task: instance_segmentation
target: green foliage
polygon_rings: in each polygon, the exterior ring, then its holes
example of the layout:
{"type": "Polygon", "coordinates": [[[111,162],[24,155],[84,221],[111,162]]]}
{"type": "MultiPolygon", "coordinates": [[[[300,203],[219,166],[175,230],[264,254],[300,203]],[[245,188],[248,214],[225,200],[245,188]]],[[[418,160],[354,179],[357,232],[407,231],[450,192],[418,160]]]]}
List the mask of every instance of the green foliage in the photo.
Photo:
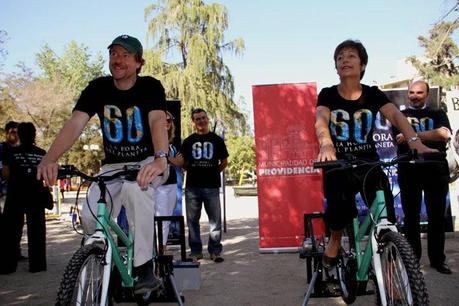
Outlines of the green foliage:
{"type": "Polygon", "coordinates": [[[182,135],[187,137],[192,131],[188,123],[189,115],[192,109],[198,107],[206,109],[210,116],[222,121],[228,130],[234,131],[247,128],[246,119],[233,101],[234,89],[233,78],[228,68],[223,62],[223,53],[228,52],[238,55],[242,54],[244,47],[244,42],[241,38],[226,42],[223,34],[228,27],[228,17],[226,8],[222,5],[217,3],[207,4],[199,0],[160,0],[145,9],[145,17],[149,22],[148,36],[154,40],[153,48],[145,52],[146,64],[143,69],[143,73],[153,75],[161,80],[168,98],[181,100],[183,117],[182,135]]]}
{"type": "MultiPolygon", "coordinates": [[[[1,125],[10,120],[33,122],[37,129],[37,142],[39,146],[47,150],[66,120],[70,117],[74,104],[80,93],[90,80],[103,75],[103,69],[104,61],[100,55],[92,62],[87,48],[73,42],[68,45],[62,56],[56,55],[46,44],[37,55],[37,62],[42,71],[40,77],[33,76],[29,68],[18,64],[19,72],[5,76],[2,80],[0,88],[0,121],[1,125]]],[[[97,162],[104,152],[98,151],[87,151],[83,149],[84,145],[97,144],[101,147],[101,138],[95,121],[91,121],[82,136],[67,154],[61,158],[60,162],[64,163],[71,162],[84,171],[92,170],[93,172],[98,171],[99,166],[97,162]]]]}
{"type": "Polygon", "coordinates": [[[425,56],[426,60],[412,56],[407,59],[418,71],[424,79],[431,81],[430,83],[444,87],[447,89],[459,85],[459,68],[458,63],[459,49],[453,37],[454,32],[459,28],[459,18],[456,18],[456,20],[452,22],[443,21],[436,24],[429,32],[429,37],[419,36],[418,38],[420,46],[425,49],[425,56]]]}
{"type": "Polygon", "coordinates": [[[238,180],[241,173],[241,171],[251,171],[255,172],[256,168],[255,151],[255,146],[254,137],[246,135],[247,136],[230,136],[225,139],[226,144],[229,152],[229,163],[226,171],[229,179],[238,180]]]}
{"type": "Polygon", "coordinates": [[[63,85],[68,88],[72,88],[77,96],[85,88],[89,81],[103,75],[103,71],[104,61],[100,52],[92,62],[87,46],[79,45],[73,41],[68,44],[62,56],[56,55],[46,43],[41,50],[36,56],[37,63],[43,72],[45,78],[52,81],[57,80],[63,85]]]}

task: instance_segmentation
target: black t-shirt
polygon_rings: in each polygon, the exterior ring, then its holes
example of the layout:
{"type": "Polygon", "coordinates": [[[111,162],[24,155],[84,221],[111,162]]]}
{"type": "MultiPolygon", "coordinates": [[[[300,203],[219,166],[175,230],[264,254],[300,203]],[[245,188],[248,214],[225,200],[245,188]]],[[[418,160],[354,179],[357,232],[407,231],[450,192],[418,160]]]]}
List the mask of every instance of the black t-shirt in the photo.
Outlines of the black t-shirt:
{"type": "MultiPolygon", "coordinates": [[[[428,107],[422,109],[412,109],[408,108],[402,111],[402,112],[407,118],[416,133],[418,133],[444,127],[448,128],[451,131],[450,123],[446,114],[443,110],[439,109],[435,110],[428,107]]],[[[442,141],[423,141],[423,144],[431,148],[444,152],[446,151],[446,143],[442,141]]],[[[398,154],[406,153],[409,149],[408,145],[405,143],[399,145],[397,150],[398,154]]],[[[394,127],[393,130],[394,135],[401,133],[394,127]]]]}
{"type": "Polygon", "coordinates": [[[120,90],[116,88],[112,76],[108,77],[103,77],[93,80],[83,91],[74,109],[86,113],[91,117],[97,113],[100,121],[103,139],[105,158],[102,162],[104,164],[141,161],[150,156],[154,156],[154,151],[148,118],[149,112],[155,110],[166,110],[165,92],[163,87],[159,81],[151,77],[138,77],[134,86],[128,90],[120,90]]]}
{"type": "Polygon", "coordinates": [[[30,146],[19,145],[19,146],[10,148],[8,154],[3,162],[4,165],[9,166],[9,170],[10,174],[8,182],[8,195],[16,198],[19,196],[32,198],[36,195],[36,191],[43,186],[42,182],[36,179],[36,168],[42,159],[46,152],[46,151],[34,145],[30,146]]]}
{"type": "Polygon", "coordinates": [[[187,176],[186,187],[211,188],[218,188],[221,186],[220,177],[220,172],[218,167],[221,160],[226,159],[229,155],[226,146],[222,138],[212,132],[205,134],[198,134],[194,133],[185,139],[182,145],[181,150],[184,159],[187,164],[187,176]]]}
{"type": "Polygon", "coordinates": [[[375,86],[371,87],[362,84],[362,95],[356,100],[347,100],[340,96],[336,85],[331,87],[322,89],[318,97],[317,106],[325,106],[331,110],[329,127],[332,140],[336,150],[337,159],[343,158],[347,154],[351,154],[359,158],[379,159],[373,138],[374,125],[377,114],[381,107],[390,102],[384,93],[375,86]]]}

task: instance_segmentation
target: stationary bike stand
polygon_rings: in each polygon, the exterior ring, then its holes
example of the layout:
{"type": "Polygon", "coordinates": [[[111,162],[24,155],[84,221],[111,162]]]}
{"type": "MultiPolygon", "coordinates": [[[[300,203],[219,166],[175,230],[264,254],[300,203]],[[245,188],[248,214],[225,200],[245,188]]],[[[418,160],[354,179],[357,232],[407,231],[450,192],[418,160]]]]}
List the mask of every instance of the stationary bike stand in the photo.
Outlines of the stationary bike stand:
{"type": "Polygon", "coordinates": [[[325,269],[323,269],[322,260],[325,248],[325,236],[323,235],[318,238],[314,233],[313,219],[319,219],[323,221],[324,213],[313,213],[309,214],[304,214],[304,233],[305,239],[299,253],[299,257],[306,260],[307,281],[308,285],[302,305],[307,305],[310,298],[313,297],[336,297],[341,295],[338,278],[334,275],[332,275],[325,269]]]}
{"type": "Polygon", "coordinates": [[[173,239],[169,239],[167,245],[180,245],[181,260],[185,263],[186,259],[185,232],[184,225],[184,220],[183,216],[155,216],[155,236],[157,235],[154,240],[155,244],[155,250],[157,253],[156,261],[158,274],[164,281],[164,290],[160,290],[158,294],[152,294],[149,300],[150,302],[161,303],[178,303],[178,305],[184,305],[184,296],[182,296],[178,290],[175,280],[173,270],[173,255],[164,255],[163,242],[163,234],[162,230],[163,226],[163,222],[167,221],[174,222],[178,222],[179,226],[179,236],[173,239]]]}

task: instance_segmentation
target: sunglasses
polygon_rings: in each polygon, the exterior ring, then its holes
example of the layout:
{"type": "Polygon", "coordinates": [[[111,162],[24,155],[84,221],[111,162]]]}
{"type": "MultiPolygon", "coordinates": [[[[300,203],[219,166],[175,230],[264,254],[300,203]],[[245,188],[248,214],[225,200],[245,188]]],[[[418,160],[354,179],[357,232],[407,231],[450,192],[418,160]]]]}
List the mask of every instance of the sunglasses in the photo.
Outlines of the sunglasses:
{"type": "Polygon", "coordinates": [[[172,122],[172,118],[166,118],[167,123],[171,123],[172,122]]]}

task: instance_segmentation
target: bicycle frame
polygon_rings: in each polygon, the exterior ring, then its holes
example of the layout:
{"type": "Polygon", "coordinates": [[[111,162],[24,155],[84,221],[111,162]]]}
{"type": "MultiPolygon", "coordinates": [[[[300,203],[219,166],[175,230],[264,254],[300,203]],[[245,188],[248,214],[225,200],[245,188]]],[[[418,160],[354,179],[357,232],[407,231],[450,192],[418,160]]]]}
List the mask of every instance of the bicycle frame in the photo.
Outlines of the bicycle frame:
{"type": "Polygon", "coordinates": [[[381,230],[386,229],[397,232],[397,227],[387,220],[387,212],[385,203],[384,191],[380,190],[376,192],[376,196],[371,206],[368,214],[360,226],[358,218],[353,218],[353,226],[355,238],[355,250],[358,270],[357,271],[357,281],[368,281],[368,273],[371,261],[372,259],[378,286],[380,290],[381,300],[385,303],[384,297],[385,293],[381,268],[381,262],[379,256],[373,256],[378,250],[378,241],[376,240],[375,231],[377,235],[381,230]],[[362,255],[362,241],[367,234],[368,234],[369,239],[362,255]]]}
{"type": "MultiPolygon", "coordinates": [[[[127,236],[120,227],[111,217],[106,207],[106,203],[102,200],[98,200],[97,210],[96,231],[85,241],[85,245],[91,244],[96,242],[102,242],[106,248],[105,258],[104,275],[110,275],[113,261],[120,274],[123,287],[134,287],[134,278],[132,277],[133,257],[133,236],[131,230],[127,236]],[[110,234],[111,229],[126,246],[127,252],[127,265],[124,264],[122,256],[111,233],[110,234]]],[[[101,305],[105,305],[108,297],[107,296],[110,278],[104,278],[102,288],[101,305]]],[[[81,291],[78,295],[78,300],[81,300],[81,291]]],[[[82,270],[83,278],[84,279],[85,270],[82,270]]]]}

